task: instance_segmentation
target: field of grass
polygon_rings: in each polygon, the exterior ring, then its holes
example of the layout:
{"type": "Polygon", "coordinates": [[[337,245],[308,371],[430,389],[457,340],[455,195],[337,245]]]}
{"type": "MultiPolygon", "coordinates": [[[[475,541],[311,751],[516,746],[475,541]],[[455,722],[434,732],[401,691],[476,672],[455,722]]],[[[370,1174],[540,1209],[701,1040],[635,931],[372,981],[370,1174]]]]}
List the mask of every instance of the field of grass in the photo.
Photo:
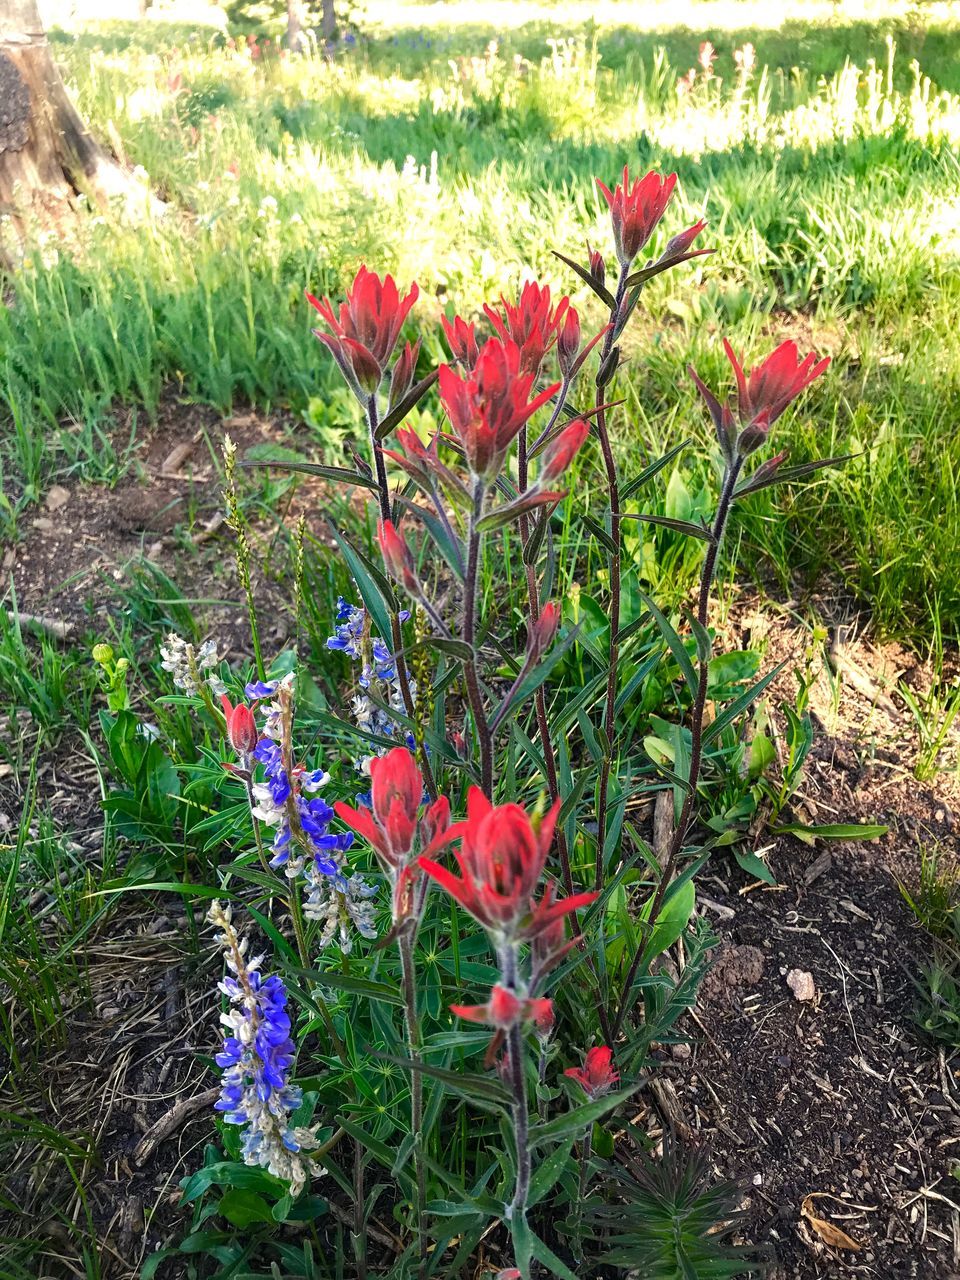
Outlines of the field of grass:
{"type": "Polygon", "coordinates": [[[592,22],[586,8],[496,4],[479,21],[468,5],[377,5],[360,17],[356,42],[324,57],[252,59],[213,31],[152,23],[95,27],[55,37],[55,48],[84,115],[161,194],[166,210],[132,226],[118,211],[93,217],[72,243],[37,243],[8,284],[8,305],[0,314],[0,408],[8,422],[2,455],[5,535],[13,538],[44,488],[65,472],[95,481],[105,478],[99,430],[123,401],[154,410],[165,384],[226,412],[241,402],[289,407],[309,420],[326,457],[341,453],[349,409],[311,335],[303,288],[335,292],[360,261],[420,282],[428,351],[439,358],[435,319],[444,307],[468,313],[533,273],[585,303],[583,287],[549,252],[583,253],[584,239],[601,240],[605,211],[592,178],[612,180],[622,167],[677,169],[681,190],[670,219],[677,227],[704,213],[715,255],[652,283],[631,362],[620,448],[646,455],[692,430],[704,445],[684,476],[694,494],[712,463],[685,363],[718,374],[720,334],[751,355],[761,355],[775,336],[794,336],[835,356],[824,393],[784,439],[798,461],[825,452],[859,455],[842,473],[783,500],[790,519],[775,522],[763,501],[752,505],[744,527],[759,572],[788,581],[840,580],[871,604],[878,626],[923,648],[960,632],[958,541],[960,228],[960,11],[956,5],[801,6],[780,21],[771,6],[745,4],[603,5],[592,22]],[[717,49],[714,75],[677,92],[704,39],[717,49]],[[740,71],[734,53],[752,43],[756,67],[740,71]]]}

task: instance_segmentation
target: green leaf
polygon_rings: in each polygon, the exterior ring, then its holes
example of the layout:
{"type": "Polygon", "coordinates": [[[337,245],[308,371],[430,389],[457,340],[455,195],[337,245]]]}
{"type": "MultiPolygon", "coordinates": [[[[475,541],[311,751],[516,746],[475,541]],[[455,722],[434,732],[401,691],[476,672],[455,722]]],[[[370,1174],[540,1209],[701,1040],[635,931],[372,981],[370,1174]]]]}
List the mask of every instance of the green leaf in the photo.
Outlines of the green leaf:
{"type": "Polygon", "coordinates": [[[616,301],[612,293],[603,285],[594,280],[589,270],[578,263],[574,260],[555,250],[551,250],[553,254],[573,270],[593,291],[604,303],[612,311],[615,305],[616,301]]]}
{"type": "Polygon", "coordinates": [[[641,487],[661,471],[684,449],[694,442],[692,438],[687,438],[674,447],[661,457],[646,467],[623,488],[620,495],[622,501],[626,501],[641,487]]]}
{"type": "MultiPolygon", "coordinates": [[[[645,945],[641,970],[645,970],[653,960],[673,945],[682,934],[692,915],[696,901],[694,881],[690,879],[681,884],[675,892],[673,884],[667,892],[659,916],[645,945]]],[[[648,920],[653,901],[652,896],[640,910],[638,919],[644,923],[648,920]]]]}
{"type": "Polygon", "coordinates": [[[739,498],[777,484],[800,480],[822,469],[839,466],[860,455],[850,454],[819,460],[784,468],[779,468],[775,471],[761,476],[756,480],[749,477],[734,490],[734,498],[739,498]]]}
{"type": "Polygon", "coordinates": [[[189,1203],[203,1195],[210,1187],[217,1186],[254,1191],[279,1198],[287,1191],[287,1183],[261,1168],[230,1161],[222,1161],[201,1168],[181,1182],[184,1203],[189,1203]]]}
{"type": "Polygon", "coordinates": [[[603,546],[611,555],[616,555],[618,550],[616,543],[608,532],[594,519],[581,511],[578,517],[580,521],[603,546]]]}
{"type": "Polygon", "coordinates": [[[439,369],[435,369],[424,378],[412,386],[408,392],[382,420],[379,424],[376,433],[377,440],[381,441],[406,417],[424,395],[437,380],[439,376],[439,369]]]}
{"type": "Polygon", "coordinates": [[[380,638],[389,644],[392,634],[390,615],[394,602],[392,591],[383,576],[372,573],[370,565],[330,521],[332,531],[367,609],[380,634],[380,638]],[[386,585],[386,592],[382,589],[386,585]]]}
{"type": "Polygon", "coordinates": [[[651,614],[680,669],[692,697],[696,699],[699,682],[683,641],[653,601],[643,591],[638,593],[651,614]]]}
{"type": "Polygon", "coordinates": [[[231,1189],[224,1194],[218,1205],[218,1213],[233,1225],[241,1229],[245,1229],[257,1223],[276,1224],[271,1207],[262,1197],[251,1190],[239,1189],[231,1189]]]}
{"type": "Polygon", "coordinates": [[[755,853],[738,846],[733,849],[735,859],[738,864],[746,873],[763,882],[772,886],[777,884],[776,878],[767,864],[755,853]]]}
{"type": "Polygon", "coordinates": [[[571,1135],[563,1142],[547,1157],[539,1163],[531,1179],[527,1205],[531,1208],[541,1201],[553,1188],[570,1163],[572,1146],[574,1140],[571,1135]]]}
{"type": "Polygon", "coordinates": [[[638,1082],[631,1086],[609,1094],[595,1101],[586,1103],[545,1123],[533,1126],[530,1131],[530,1146],[539,1146],[547,1142],[561,1141],[571,1135],[575,1137],[585,1132],[591,1125],[623,1103],[641,1087],[642,1082],[638,1082]]]}
{"type": "Polygon", "coordinates": [[[373,1056],[388,1061],[436,1080],[449,1090],[480,1106],[507,1108],[511,1103],[511,1094],[500,1082],[480,1075],[450,1070],[424,1062],[416,1063],[411,1060],[376,1051],[373,1056]]]}
{"type": "Polygon", "coordinates": [[[685,535],[694,537],[709,542],[713,542],[713,535],[711,531],[706,525],[672,518],[645,513],[622,513],[622,518],[638,520],[644,522],[669,528],[685,535]]]}
{"type": "Polygon", "coordinates": [[[376,481],[352,469],[306,462],[297,462],[273,459],[264,461],[241,461],[241,467],[259,469],[267,468],[284,471],[301,473],[318,476],[336,482],[364,488],[377,492],[379,487],[376,481]]]}
{"type": "Polygon", "coordinates": [[[889,826],[877,824],[817,824],[813,825],[797,824],[785,824],[771,829],[773,834],[806,835],[824,839],[841,840],[872,840],[887,834],[889,826]]]}
{"type": "Polygon", "coordinates": [[[787,665],[787,658],[777,665],[748,690],[727,707],[704,731],[703,742],[705,746],[716,739],[726,727],[739,717],[762,693],[787,665]]]}
{"type": "Polygon", "coordinates": [[[309,983],[331,988],[396,1006],[402,1005],[403,1001],[402,995],[395,986],[335,970],[325,971],[313,969],[306,969],[290,964],[283,964],[284,971],[293,974],[309,983]]]}

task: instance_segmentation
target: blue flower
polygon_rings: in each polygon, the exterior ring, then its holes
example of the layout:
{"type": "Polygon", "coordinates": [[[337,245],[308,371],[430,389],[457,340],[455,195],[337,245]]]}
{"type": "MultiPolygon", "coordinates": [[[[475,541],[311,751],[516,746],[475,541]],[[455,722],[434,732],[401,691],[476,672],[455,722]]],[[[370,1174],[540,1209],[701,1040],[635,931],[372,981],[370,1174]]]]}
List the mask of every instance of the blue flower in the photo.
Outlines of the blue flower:
{"type": "Polygon", "coordinates": [[[299,1154],[318,1145],[311,1130],[291,1127],[290,1116],[301,1104],[302,1092],[288,1080],[295,1052],[284,982],[276,975],[263,978],[259,970],[261,956],[247,961],[231,920],[231,912],[214,901],[208,918],[221,930],[220,940],[229,974],[219,985],[232,1006],[220,1018],[227,1031],[215,1060],[223,1070],[220,1096],[214,1105],[228,1123],[246,1128],[240,1144],[246,1164],[259,1165],[289,1182],[292,1195],[298,1195],[311,1173],[310,1163],[299,1154]]]}

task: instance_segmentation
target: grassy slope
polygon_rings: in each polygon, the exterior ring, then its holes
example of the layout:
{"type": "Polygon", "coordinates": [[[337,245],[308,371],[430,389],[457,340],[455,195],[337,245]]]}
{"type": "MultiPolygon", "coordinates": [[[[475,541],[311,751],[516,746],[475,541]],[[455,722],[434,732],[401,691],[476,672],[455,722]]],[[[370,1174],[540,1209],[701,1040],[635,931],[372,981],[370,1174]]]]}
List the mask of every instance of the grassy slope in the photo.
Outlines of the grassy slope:
{"type": "MultiPolygon", "coordinates": [[[[605,5],[592,25],[582,8],[501,7],[507,29],[496,51],[486,48],[495,28],[472,23],[467,5],[382,7],[359,46],[330,65],[319,59],[257,62],[176,27],[103,28],[57,46],[85,114],[103,131],[112,122],[132,163],[142,164],[169,203],[164,217],[132,229],[113,214],[97,219],[73,252],[38,245],[15,282],[17,304],[0,315],[0,392],[15,426],[3,465],[17,480],[6,489],[29,499],[64,465],[96,479],[99,453],[90,430],[69,440],[52,429],[66,415],[95,423],[117,396],[154,405],[163,382],[177,377],[188,393],[227,409],[237,397],[304,408],[328,445],[345,404],[311,335],[301,288],[336,290],[360,258],[422,284],[421,318],[430,323],[444,304],[467,312],[532,272],[567,290],[576,283],[548,250],[581,254],[584,238],[605,245],[608,235],[592,177],[612,179],[623,164],[677,168],[682,190],[667,222],[672,230],[706,210],[717,255],[651,286],[630,365],[624,449],[657,449],[691,430],[704,444],[683,466],[688,489],[696,495],[711,464],[703,419],[683,370],[688,358],[715,380],[723,376],[718,334],[757,356],[783,334],[828,350],[837,357],[823,389],[781,431],[796,457],[852,451],[862,455],[844,473],[783,500],[791,519],[770,521],[771,505],[758,498],[745,513],[746,535],[784,575],[793,569],[839,572],[872,602],[881,624],[923,643],[934,624],[952,637],[960,630],[958,379],[959,232],[960,7],[932,5],[922,24],[902,6],[866,5],[844,24],[812,4],[778,28],[737,24],[768,21],[759,5],[605,5]],[[717,78],[679,99],[675,86],[705,37],[718,48],[717,78]],[[757,48],[758,70],[740,79],[732,53],[749,40],[757,48]],[[652,18],[653,31],[626,25],[652,18]]],[[[678,476],[669,502],[686,501],[678,476]]]]}

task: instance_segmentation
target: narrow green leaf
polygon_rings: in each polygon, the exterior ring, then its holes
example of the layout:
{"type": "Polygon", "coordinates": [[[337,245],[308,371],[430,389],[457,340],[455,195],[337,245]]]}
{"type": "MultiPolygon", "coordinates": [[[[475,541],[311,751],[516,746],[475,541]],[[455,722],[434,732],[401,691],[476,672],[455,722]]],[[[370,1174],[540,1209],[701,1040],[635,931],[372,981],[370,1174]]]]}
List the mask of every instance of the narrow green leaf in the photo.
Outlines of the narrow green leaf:
{"type": "Polygon", "coordinates": [[[653,617],[661,634],[678,664],[692,697],[696,699],[699,682],[682,639],[652,600],[642,592],[638,593],[653,617]]]}
{"type": "Polygon", "coordinates": [[[711,531],[706,525],[673,518],[645,513],[632,513],[624,512],[622,517],[669,528],[685,535],[690,536],[709,542],[713,542],[713,535],[711,531]]]}
{"type": "Polygon", "coordinates": [[[665,454],[646,467],[623,488],[620,495],[622,501],[628,500],[635,492],[672,462],[679,453],[693,443],[693,438],[687,438],[671,449],[665,454]]]}
{"type": "Polygon", "coordinates": [[[869,840],[881,837],[889,831],[889,826],[877,824],[850,824],[784,824],[771,829],[773,834],[808,835],[824,839],[843,840],[869,840]]]}
{"type": "Polygon", "coordinates": [[[318,476],[336,482],[365,488],[374,491],[378,491],[378,485],[375,480],[351,469],[305,462],[279,461],[275,460],[259,461],[243,460],[240,466],[250,469],[262,469],[266,468],[283,471],[295,472],[318,476]]]}
{"type": "Polygon", "coordinates": [[[615,298],[606,287],[594,280],[589,270],[572,259],[557,251],[552,249],[553,254],[573,270],[593,291],[605,304],[611,311],[615,305],[615,298]]]}
{"type": "Polygon", "coordinates": [[[439,369],[435,369],[419,382],[413,385],[407,393],[387,415],[382,419],[377,429],[376,436],[378,441],[383,440],[396,426],[400,424],[439,377],[439,369]]]}
{"type": "Polygon", "coordinates": [[[365,605],[383,640],[389,644],[392,633],[390,614],[395,606],[392,590],[381,575],[372,573],[370,564],[351,544],[331,521],[331,529],[352,575],[365,605]]]}

